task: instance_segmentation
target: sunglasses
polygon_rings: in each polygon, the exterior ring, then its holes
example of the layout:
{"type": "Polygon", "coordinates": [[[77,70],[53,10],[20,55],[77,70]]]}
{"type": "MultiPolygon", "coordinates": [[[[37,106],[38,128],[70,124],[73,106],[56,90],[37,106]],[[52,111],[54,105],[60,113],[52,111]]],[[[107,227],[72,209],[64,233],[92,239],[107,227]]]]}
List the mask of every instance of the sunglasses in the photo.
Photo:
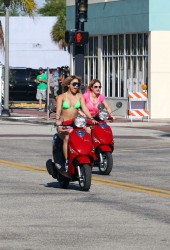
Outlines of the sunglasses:
{"type": "Polygon", "coordinates": [[[74,82],[70,84],[73,86],[76,86],[76,84],[79,88],[81,84],[80,82],[74,82]]]}
{"type": "Polygon", "coordinates": [[[93,88],[97,88],[101,89],[101,86],[93,86],[93,88]]]}

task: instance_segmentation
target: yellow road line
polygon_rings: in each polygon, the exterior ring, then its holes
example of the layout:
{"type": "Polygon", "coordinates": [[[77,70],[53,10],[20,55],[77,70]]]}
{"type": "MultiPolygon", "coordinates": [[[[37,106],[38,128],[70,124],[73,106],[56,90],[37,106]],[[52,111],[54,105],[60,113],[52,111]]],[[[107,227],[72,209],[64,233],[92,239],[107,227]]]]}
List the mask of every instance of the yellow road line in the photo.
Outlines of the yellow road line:
{"type": "Polygon", "coordinates": [[[135,184],[133,184],[125,182],[115,181],[101,178],[95,177],[93,177],[93,180],[97,182],[100,182],[110,184],[117,186],[120,186],[126,188],[133,188],[138,189],[142,190],[141,189],[145,191],[152,191],[160,193],[162,192],[163,193],[169,194],[170,196],[170,190],[166,190],[155,188],[144,186],[139,185],[135,184]]]}
{"type": "Polygon", "coordinates": [[[159,146],[161,145],[157,146],[148,146],[133,148],[115,148],[115,151],[136,151],[144,149],[159,149],[157,148],[161,149],[165,149],[170,147],[170,144],[166,144],[168,145],[163,145],[159,146]]]}
{"type": "Polygon", "coordinates": [[[148,189],[143,189],[127,186],[121,185],[117,185],[113,183],[108,183],[103,181],[102,183],[102,181],[98,181],[94,180],[94,183],[97,184],[113,187],[117,188],[122,189],[133,191],[141,193],[147,193],[145,194],[155,195],[163,197],[170,198],[170,194],[167,193],[167,190],[161,190],[161,192],[155,191],[154,193],[154,187],[153,190],[149,189],[149,187],[144,187],[148,189]]]}
{"type": "Polygon", "coordinates": [[[16,162],[9,161],[5,160],[0,160],[0,165],[4,165],[10,167],[16,168],[24,170],[39,172],[47,172],[45,168],[41,168],[37,166],[33,166],[28,164],[24,164],[16,162]]]}
{"type": "MultiPolygon", "coordinates": [[[[151,187],[138,185],[125,182],[115,181],[93,176],[92,179],[92,181],[93,183],[107,186],[114,187],[127,190],[154,195],[170,198],[170,190],[166,190],[157,188],[153,188],[151,187]]],[[[4,160],[0,160],[0,165],[6,165],[4,166],[15,168],[24,170],[28,171],[45,173],[47,172],[45,168],[37,167],[39,166],[34,166],[27,164],[23,164],[21,163],[4,160]]]]}

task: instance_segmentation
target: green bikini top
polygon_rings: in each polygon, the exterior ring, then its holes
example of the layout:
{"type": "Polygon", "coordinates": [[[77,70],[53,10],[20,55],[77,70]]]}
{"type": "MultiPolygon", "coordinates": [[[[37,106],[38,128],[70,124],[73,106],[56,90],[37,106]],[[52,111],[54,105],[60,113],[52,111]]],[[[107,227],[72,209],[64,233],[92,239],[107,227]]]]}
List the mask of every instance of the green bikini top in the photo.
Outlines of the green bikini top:
{"type": "MultiPolygon", "coordinates": [[[[68,109],[72,107],[68,104],[67,97],[67,91],[66,94],[66,99],[63,103],[62,108],[64,109],[68,109]]],[[[79,109],[81,106],[80,100],[77,99],[76,105],[75,103],[74,107],[75,109],[79,109]]],[[[77,98],[77,96],[75,97],[77,98]]]]}

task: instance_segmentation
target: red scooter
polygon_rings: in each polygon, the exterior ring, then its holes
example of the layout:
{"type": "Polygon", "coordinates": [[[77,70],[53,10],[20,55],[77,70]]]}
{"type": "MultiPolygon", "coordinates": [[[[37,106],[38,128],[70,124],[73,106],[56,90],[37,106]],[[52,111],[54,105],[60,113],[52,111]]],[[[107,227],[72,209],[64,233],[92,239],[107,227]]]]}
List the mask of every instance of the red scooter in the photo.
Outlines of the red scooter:
{"type": "MultiPolygon", "coordinates": [[[[106,120],[111,120],[110,114],[104,109],[104,104],[99,104],[99,110],[98,114],[94,117],[95,119],[98,123],[93,126],[91,132],[92,139],[94,148],[95,150],[96,160],[94,165],[99,168],[99,172],[103,175],[109,175],[112,170],[113,166],[113,160],[112,153],[114,149],[114,139],[112,131],[110,127],[106,122],[106,120]]],[[[113,112],[122,107],[122,103],[121,102],[117,102],[116,107],[118,108],[113,111],[113,112]]]]}
{"type": "Polygon", "coordinates": [[[58,180],[61,187],[66,189],[71,181],[79,181],[79,186],[82,191],[89,191],[91,184],[91,178],[92,168],[94,164],[94,156],[95,158],[93,143],[92,145],[92,140],[90,134],[85,131],[84,126],[89,126],[93,123],[89,120],[87,125],[85,117],[79,116],[74,120],[66,121],[62,122],[62,126],[68,126],[73,128],[73,131],[69,134],[68,153],[68,168],[66,172],[64,168],[65,163],[65,159],[63,153],[63,142],[57,134],[54,135],[53,140],[53,156],[54,162],[50,159],[46,162],[47,172],[54,178],[58,180]]]}

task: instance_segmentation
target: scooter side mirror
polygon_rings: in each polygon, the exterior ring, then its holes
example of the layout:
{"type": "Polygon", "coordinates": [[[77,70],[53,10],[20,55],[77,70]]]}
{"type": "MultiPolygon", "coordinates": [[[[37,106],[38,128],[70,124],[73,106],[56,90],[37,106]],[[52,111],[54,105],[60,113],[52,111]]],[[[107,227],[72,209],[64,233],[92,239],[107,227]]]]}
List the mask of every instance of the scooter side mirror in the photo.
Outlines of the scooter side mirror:
{"type": "Polygon", "coordinates": [[[98,106],[99,111],[100,110],[103,110],[105,107],[106,106],[102,103],[101,102],[98,106]]]}
{"type": "Polygon", "coordinates": [[[118,109],[122,107],[123,103],[122,105],[122,102],[118,102],[117,101],[116,106],[118,109]]]}

